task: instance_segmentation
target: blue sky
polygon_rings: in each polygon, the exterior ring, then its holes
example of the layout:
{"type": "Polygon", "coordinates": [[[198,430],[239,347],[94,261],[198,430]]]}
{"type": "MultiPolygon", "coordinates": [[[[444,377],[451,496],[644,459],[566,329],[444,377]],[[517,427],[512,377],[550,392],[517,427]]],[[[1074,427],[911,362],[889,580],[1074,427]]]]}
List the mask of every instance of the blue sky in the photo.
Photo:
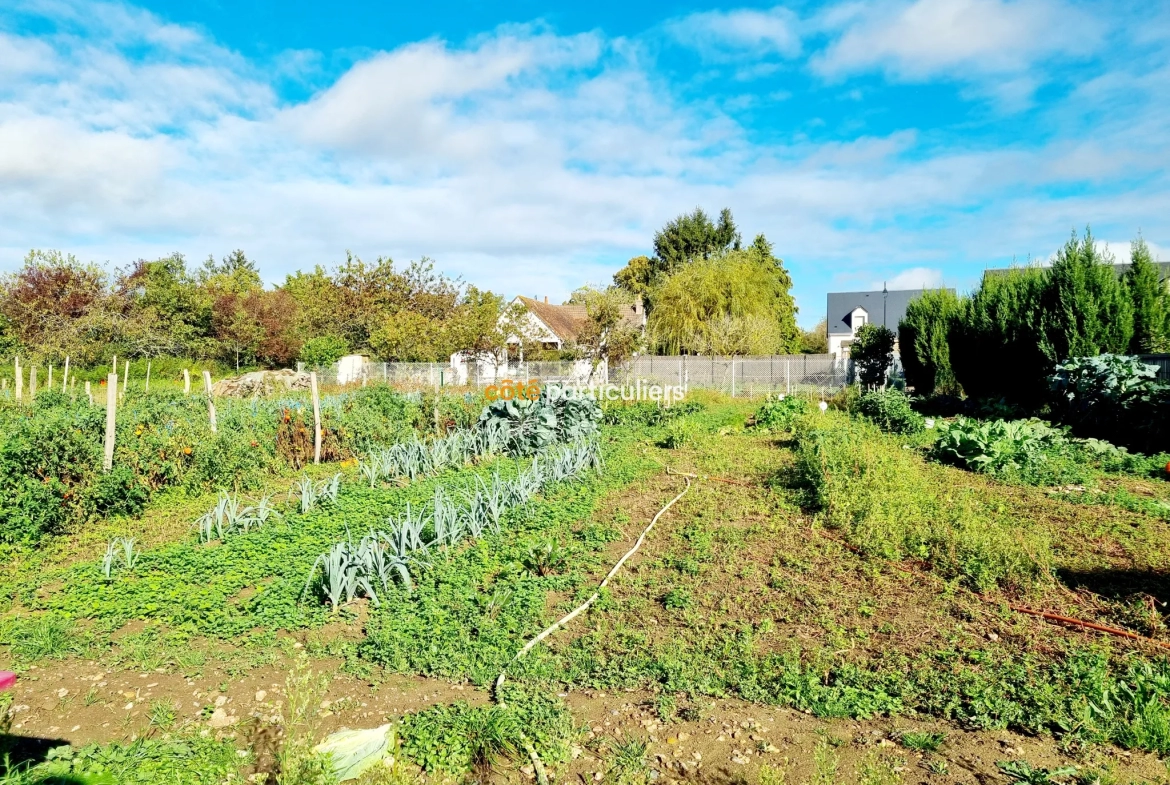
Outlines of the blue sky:
{"type": "Polygon", "coordinates": [[[1162,259],[1170,259],[1170,8],[1166,4],[1082,3],[1065,0],[857,0],[789,4],[615,3],[347,3],[149,0],[138,4],[40,0],[17,0],[0,7],[0,270],[15,269],[29,248],[56,248],[114,266],[179,250],[194,261],[243,247],[273,283],[293,269],[382,254],[402,262],[428,255],[441,270],[497,292],[562,298],[581,283],[604,283],[632,255],[649,252],[653,230],[684,210],[732,208],[746,238],[764,231],[791,270],[803,326],[822,318],[826,291],[879,287],[972,286],[983,268],[1049,257],[1075,227],[1086,226],[1122,260],[1139,230],[1162,259]]]}

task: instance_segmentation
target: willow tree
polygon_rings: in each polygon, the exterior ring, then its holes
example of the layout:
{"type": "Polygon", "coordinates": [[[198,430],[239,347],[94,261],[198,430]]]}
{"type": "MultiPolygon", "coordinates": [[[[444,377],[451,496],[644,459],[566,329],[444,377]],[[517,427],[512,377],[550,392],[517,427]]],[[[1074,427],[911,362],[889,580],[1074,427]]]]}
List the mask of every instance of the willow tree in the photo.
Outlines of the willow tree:
{"type": "Polygon", "coordinates": [[[762,234],[750,246],[741,250],[728,250],[710,257],[693,260],[663,279],[653,290],[654,309],[649,316],[649,332],[658,349],[667,353],[740,354],[775,354],[792,353],[799,350],[801,333],[795,322],[796,307],[790,294],[791,278],[762,234]]]}

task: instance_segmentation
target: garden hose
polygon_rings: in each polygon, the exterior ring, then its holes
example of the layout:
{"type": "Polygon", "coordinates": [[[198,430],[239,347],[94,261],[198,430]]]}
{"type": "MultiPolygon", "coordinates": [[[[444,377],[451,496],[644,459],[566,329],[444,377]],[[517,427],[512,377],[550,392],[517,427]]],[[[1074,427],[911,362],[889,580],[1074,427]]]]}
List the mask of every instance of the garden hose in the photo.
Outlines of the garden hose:
{"type": "MultiPolygon", "coordinates": [[[[630,558],[639,550],[646,538],[663,515],[690,490],[692,475],[671,472],[668,467],[667,472],[683,477],[686,484],[685,488],[658,511],[630,549],[617,562],[586,601],[542,631],[518,651],[511,662],[516,662],[540,642],[584,612],[600,597],[600,593],[626,562],[630,558]]],[[[528,739],[526,735],[522,734],[522,740],[531,759],[540,785],[547,785],[548,780],[546,771],[534,747],[528,739]]],[[[500,690],[505,680],[507,666],[501,672],[494,685],[494,697],[501,706],[505,705],[500,696],[500,690]]]]}

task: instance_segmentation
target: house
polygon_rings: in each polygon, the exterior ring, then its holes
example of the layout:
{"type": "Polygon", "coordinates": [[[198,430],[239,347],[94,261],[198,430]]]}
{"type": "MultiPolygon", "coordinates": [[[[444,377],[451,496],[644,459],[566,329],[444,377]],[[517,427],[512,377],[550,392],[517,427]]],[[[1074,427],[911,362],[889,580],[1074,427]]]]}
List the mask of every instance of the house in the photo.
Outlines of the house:
{"type": "MultiPolygon", "coordinates": [[[[829,353],[836,357],[845,357],[857,330],[863,325],[869,323],[884,325],[897,334],[899,322],[905,314],[909,304],[914,298],[923,293],[926,289],[900,290],[884,290],[878,291],[828,293],[827,298],[827,326],[829,353]]],[[[899,348],[895,342],[895,352],[899,348]]]]}
{"type": "MultiPolygon", "coordinates": [[[[506,339],[509,347],[519,349],[524,342],[538,342],[545,350],[561,350],[575,343],[589,319],[584,305],[563,305],[549,304],[547,296],[540,300],[517,295],[511,304],[521,306],[525,312],[525,319],[521,328],[522,335],[511,335],[506,339]]],[[[646,316],[640,296],[633,304],[624,307],[621,317],[623,323],[637,329],[645,329],[646,316]]]]}

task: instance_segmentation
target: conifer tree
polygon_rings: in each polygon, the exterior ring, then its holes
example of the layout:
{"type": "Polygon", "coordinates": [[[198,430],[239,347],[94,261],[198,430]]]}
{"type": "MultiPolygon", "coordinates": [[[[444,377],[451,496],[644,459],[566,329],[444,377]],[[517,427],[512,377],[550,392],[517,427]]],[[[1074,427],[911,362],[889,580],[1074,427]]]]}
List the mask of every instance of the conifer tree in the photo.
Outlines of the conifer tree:
{"type": "Polygon", "coordinates": [[[1170,331],[1170,291],[1162,280],[1159,269],[1154,263],[1149,249],[1143,238],[1139,236],[1131,245],[1131,264],[1124,277],[1125,287],[1132,303],[1133,313],[1133,333],[1129,345],[1129,353],[1134,354],[1146,354],[1166,351],[1170,346],[1168,335],[1170,331]]]}

